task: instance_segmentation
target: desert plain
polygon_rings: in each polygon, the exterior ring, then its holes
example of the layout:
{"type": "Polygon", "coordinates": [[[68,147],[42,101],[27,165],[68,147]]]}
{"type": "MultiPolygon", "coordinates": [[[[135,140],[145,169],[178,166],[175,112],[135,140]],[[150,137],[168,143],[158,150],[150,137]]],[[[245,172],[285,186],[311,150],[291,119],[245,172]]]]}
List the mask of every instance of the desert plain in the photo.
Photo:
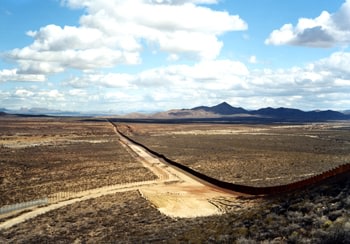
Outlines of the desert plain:
{"type": "MultiPolygon", "coordinates": [[[[38,209],[61,203],[67,203],[29,219],[0,230],[0,243],[102,243],[106,242],[123,243],[250,243],[260,242],[291,243],[331,243],[336,241],[345,243],[349,240],[350,222],[350,181],[347,177],[290,193],[271,197],[250,196],[219,193],[215,190],[193,192],[185,191],[198,183],[178,175],[170,169],[162,171],[165,166],[153,167],[147,164],[146,156],[142,158],[123,142],[110,122],[104,119],[44,117],[25,117],[5,116],[0,119],[0,207],[27,201],[51,197],[60,193],[71,192],[77,193],[52,203],[7,214],[0,215],[0,225],[38,209]],[[196,194],[194,207],[200,214],[202,205],[204,213],[211,205],[215,211],[195,217],[169,214],[169,206],[189,208],[193,206],[185,200],[191,201],[196,194]],[[112,187],[109,193],[93,191],[112,187]]],[[[350,156],[350,124],[346,122],[329,122],[306,124],[179,124],[139,123],[119,124],[124,133],[135,140],[175,161],[202,173],[223,181],[255,186],[268,186],[285,184],[310,177],[349,162],[350,156]]]]}

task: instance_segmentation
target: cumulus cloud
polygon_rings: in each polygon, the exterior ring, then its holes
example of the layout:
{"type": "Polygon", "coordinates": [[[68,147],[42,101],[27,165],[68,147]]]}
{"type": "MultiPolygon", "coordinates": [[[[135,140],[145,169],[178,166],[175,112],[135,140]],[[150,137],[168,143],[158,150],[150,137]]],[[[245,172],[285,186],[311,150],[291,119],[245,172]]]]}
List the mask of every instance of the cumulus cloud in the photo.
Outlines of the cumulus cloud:
{"type": "Polygon", "coordinates": [[[322,59],[316,62],[317,67],[321,69],[327,70],[329,73],[338,74],[340,78],[345,76],[350,79],[350,53],[348,52],[335,52],[330,55],[330,57],[322,59]]]}
{"type": "Polygon", "coordinates": [[[193,65],[172,65],[150,69],[134,74],[86,74],[79,78],[73,78],[66,83],[74,87],[95,85],[104,88],[111,87],[127,94],[151,94],[147,97],[153,101],[163,100],[161,94],[165,94],[164,101],[173,96],[176,102],[183,101],[189,102],[198,96],[198,101],[209,100],[215,97],[217,101],[234,99],[240,107],[238,101],[255,107],[253,101],[264,101],[269,98],[270,103],[266,104],[260,102],[259,107],[276,104],[283,106],[294,105],[302,107],[314,106],[316,100],[322,104],[327,100],[318,101],[316,95],[324,95],[338,93],[350,92],[350,88],[344,87],[340,89],[341,84],[347,84],[350,80],[350,53],[337,52],[327,58],[316,61],[304,67],[295,67],[275,70],[265,69],[250,70],[241,62],[229,60],[217,60],[203,61],[193,65]]]}
{"type": "Polygon", "coordinates": [[[254,64],[258,63],[257,62],[257,57],[254,55],[253,55],[249,57],[249,63],[254,64]]]}
{"type": "Polygon", "coordinates": [[[327,11],[323,11],[319,16],[313,19],[305,18],[300,18],[296,26],[289,23],[284,25],[279,29],[272,32],[269,37],[265,40],[265,44],[272,45],[291,45],[315,47],[320,47],[325,48],[337,45],[345,45],[350,43],[350,0],[346,0],[341,7],[336,13],[328,13],[327,11]]]}
{"type": "Polygon", "coordinates": [[[210,105],[225,101],[234,105],[252,109],[270,106],[275,107],[295,107],[307,110],[318,109],[347,109],[350,105],[348,98],[350,91],[350,52],[336,52],[325,58],[308,64],[302,67],[293,67],[285,69],[256,69],[250,70],[241,62],[226,59],[218,60],[204,60],[194,65],[171,65],[144,70],[134,74],[122,73],[84,73],[63,82],[64,90],[53,89],[49,90],[37,88],[14,88],[12,92],[5,93],[0,91],[1,98],[5,105],[10,101],[14,104],[28,100],[28,105],[37,106],[43,103],[53,107],[56,105],[71,110],[95,110],[106,110],[113,109],[118,111],[127,112],[144,110],[152,112],[156,109],[187,108],[205,104],[210,105]]]}
{"type": "Polygon", "coordinates": [[[162,104],[170,108],[188,107],[188,104],[199,105],[208,104],[214,104],[225,100],[237,106],[243,106],[247,108],[258,108],[270,106],[294,107],[312,110],[313,109],[345,108],[350,105],[347,98],[350,91],[350,53],[344,52],[337,52],[328,57],[311,63],[303,67],[294,67],[276,70],[264,69],[248,70],[244,64],[236,61],[226,60],[204,61],[194,65],[175,65],[143,71],[135,75],[131,82],[134,86],[132,92],[124,88],[123,93],[131,95],[138,91],[147,90],[146,95],[140,103],[147,104],[162,104]]]}
{"type": "Polygon", "coordinates": [[[92,90],[99,91],[100,104],[116,104],[129,109],[139,110],[143,108],[151,110],[157,107],[166,107],[166,108],[182,106],[186,107],[188,103],[192,104],[194,103],[199,104],[205,100],[212,94],[219,94],[235,89],[240,90],[245,85],[241,83],[249,73],[247,67],[241,62],[224,59],[222,60],[204,60],[196,64],[190,65],[172,65],[149,69],[136,73],[132,75],[127,73],[87,74],[77,77],[73,77],[65,81],[65,85],[71,86],[75,89],[85,89],[89,87],[96,87],[92,90]]]}
{"type": "Polygon", "coordinates": [[[214,4],[218,1],[210,0],[134,0],[130,1],[88,0],[66,0],[61,3],[71,8],[86,8],[86,13],[80,17],[80,26],[58,26],[53,24],[45,26],[37,30],[28,31],[27,35],[35,39],[31,45],[9,51],[6,55],[7,58],[18,62],[18,73],[27,74],[46,74],[59,73],[69,68],[84,70],[90,70],[113,67],[119,64],[139,64],[141,60],[141,52],[148,47],[169,53],[169,59],[176,60],[182,56],[199,60],[208,60],[215,59],[219,54],[223,45],[218,36],[226,32],[247,29],[247,24],[237,15],[231,15],[227,12],[212,10],[204,5],[209,4],[214,4]]]}
{"type": "Polygon", "coordinates": [[[193,65],[173,65],[145,70],[134,75],[123,73],[93,74],[86,74],[82,76],[72,78],[64,83],[76,87],[81,87],[93,85],[98,86],[131,89],[129,88],[162,87],[172,89],[178,86],[185,86],[187,90],[192,84],[192,88],[197,88],[211,86],[216,90],[221,89],[220,83],[231,87],[235,85],[235,81],[240,77],[246,76],[249,72],[246,66],[241,62],[229,60],[206,60],[193,65]]]}
{"type": "Polygon", "coordinates": [[[13,81],[27,82],[25,81],[41,82],[46,81],[46,79],[45,75],[37,74],[23,74],[19,73],[17,69],[3,69],[5,70],[0,70],[0,82],[13,81]]]}
{"type": "Polygon", "coordinates": [[[19,89],[15,91],[14,95],[18,97],[31,97],[35,94],[33,92],[25,89],[19,89]]]}
{"type": "Polygon", "coordinates": [[[77,76],[69,79],[64,82],[64,85],[73,86],[71,87],[78,88],[83,88],[91,86],[97,86],[115,88],[132,88],[133,84],[132,83],[135,79],[134,75],[123,73],[114,73],[102,74],[93,73],[89,74],[85,74],[81,76],[77,76]]]}
{"type": "Polygon", "coordinates": [[[134,64],[139,63],[139,54],[134,50],[118,48],[114,48],[116,44],[108,38],[105,37],[99,30],[90,28],[80,27],[81,28],[67,26],[63,28],[55,25],[48,25],[35,32],[28,32],[28,34],[34,38],[34,42],[29,46],[19,49],[14,49],[6,54],[7,58],[18,61],[19,67],[19,72],[29,74],[46,74],[63,72],[67,68],[72,68],[84,70],[105,67],[112,67],[118,63],[134,64]]]}
{"type": "Polygon", "coordinates": [[[258,101],[264,101],[265,98],[270,100],[266,103],[260,102],[260,108],[262,104],[272,106],[284,106],[296,107],[306,109],[327,109],[331,108],[336,109],[340,107],[345,108],[350,105],[347,96],[350,92],[350,86],[346,85],[350,83],[350,53],[346,52],[336,52],[326,58],[310,63],[304,67],[294,67],[287,69],[271,70],[269,69],[252,71],[247,78],[248,82],[247,84],[248,90],[253,91],[249,94],[258,101]]]}
{"type": "Polygon", "coordinates": [[[56,89],[49,90],[45,89],[41,89],[37,87],[31,86],[33,87],[15,87],[6,91],[0,91],[0,98],[4,107],[11,109],[19,109],[23,107],[30,108],[38,107],[53,108],[57,109],[67,107],[66,100],[71,99],[63,92],[59,91],[56,89]]]}

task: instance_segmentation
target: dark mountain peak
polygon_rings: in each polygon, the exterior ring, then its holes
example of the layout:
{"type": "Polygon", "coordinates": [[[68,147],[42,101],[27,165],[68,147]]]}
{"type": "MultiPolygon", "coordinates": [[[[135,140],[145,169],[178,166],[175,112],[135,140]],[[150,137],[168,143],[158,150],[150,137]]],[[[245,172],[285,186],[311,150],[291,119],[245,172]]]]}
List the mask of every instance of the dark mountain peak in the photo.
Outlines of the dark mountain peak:
{"type": "Polygon", "coordinates": [[[224,101],[224,102],[221,103],[217,105],[213,106],[214,107],[233,107],[231,105],[224,101]]]}
{"type": "Polygon", "coordinates": [[[233,107],[229,104],[227,102],[223,102],[221,103],[216,105],[211,107],[211,108],[216,109],[231,109],[235,107],[233,107]]]}
{"type": "Polygon", "coordinates": [[[211,107],[203,106],[193,108],[192,110],[202,110],[213,113],[223,115],[229,115],[246,113],[248,112],[244,109],[240,107],[233,107],[229,104],[227,102],[223,102],[221,103],[211,107]]]}

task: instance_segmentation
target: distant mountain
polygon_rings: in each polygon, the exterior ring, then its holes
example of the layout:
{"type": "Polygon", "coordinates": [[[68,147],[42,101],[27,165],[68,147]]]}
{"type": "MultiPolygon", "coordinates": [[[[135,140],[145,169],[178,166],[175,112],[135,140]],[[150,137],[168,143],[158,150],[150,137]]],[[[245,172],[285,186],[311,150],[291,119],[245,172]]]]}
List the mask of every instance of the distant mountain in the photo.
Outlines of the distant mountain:
{"type": "Polygon", "coordinates": [[[239,107],[234,107],[225,102],[211,107],[207,106],[200,106],[189,109],[176,109],[158,113],[147,116],[147,118],[164,119],[191,119],[195,118],[208,119],[220,119],[226,121],[231,121],[270,122],[306,122],[336,120],[350,120],[350,116],[340,112],[330,110],[322,111],[304,111],[292,108],[273,108],[269,107],[256,110],[249,110],[239,107]]]}
{"type": "Polygon", "coordinates": [[[10,111],[5,108],[0,108],[0,112],[1,112],[8,113],[6,112],[10,111]]]}
{"type": "MultiPolygon", "coordinates": [[[[333,120],[350,120],[350,110],[341,112],[329,110],[322,111],[318,110],[312,111],[303,111],[298,109],[281,107],[279,108],[273,108],[269,107],[256,110],[247,110],[241,107],[234,107],[226,102],[221,103],[213,106],[200,106],[189,109],[174,109],[162,112],[158,112],[153,114],[141,113],[135,113],[117,116],[113,115],[115,117],[123,119],[135,119],[150,120],[157,119],[161,120],[202,121],[213,121],[233,123],[260,123],[283,122],[317,122],[333,120]]],[[[0,116],[8,116],[12,115],[25,116],[70,116],[74,117],[85,116],[110,116],[112,112],[95,112],[85,113],[54,110],[43,108],[22,108],[18,110],[9,110],[4,108],[0,108],[0,116]]]]}
{"type": "MultiPolygon", "coordinates": [[[[209,111],[206,111],[202,109],[174,109],[167,111],[163,112],[159,112],[151,115],[146,116],[148,118],[167,119],[187,118],[213,118],[220,117],[220,115],[214,113],[209,111]]],[[[143,116],[144,119],[146,117],[144,116],[143,116]]],[[[125,117],[129,117],[128,115],[125,117]]]]}
{"type": "Polygon", "coordinates": [[[23,114],[40,115],[57,115],[69,113],[70,112],[67,112],[59,110],[50,109],[38,107],[33,107],[35,108],[22,108],[18,110],[18,113],[23,114]]]}
{"type": "Polygon", "coordinates": [[[211,107],[203,106],[192,108],[192,110],[203,110],[209,112],[211,112],[217,114],[224,115],[243,114],[247,114],[248,112],[248,111],[240,107],[233,107],[227,103],[225,102],[223,102],[219,104],[211,107]]]}
{"type": "Polygon", "coordinates": [[[273,108],[269,107],[267,108],[263,108],[258,110],[252,111],[249,113],[263,116],[267,116],[273,118],[288,120],[309,121],[316,121],[335,120],[339,120],[350,119],[350,117],[340,112],[330,110],[322,111],[310,111],[306,112],[298,109],[279,107],[281,108],[273,108]]]}
{"type": "Polygon", "coordinates": [[[0,108],[0,112],[4,112],[7,114],[17,115],[30,116],[80,116],[84,115],[79,112],[73,112],[57,110],[50,109],[44,108],[22,108],[15,110],[11,110],[3,108],[0,108]]]}
{"type": "Polygon", "coordinates": [[[263,108],[256,110],[250,112],[250,113],[255,114],[257,114],[272,117],[300,117],[304,116],[306,112],[304,112],[298,109],[294,109],[286,108],[281,107],[276,109],[275,108],[267,107],[268,108],[263,108]]]}
{"type": "Polygon", "coordinates": [[[235,117],[240,116],[251,116],[248,111],[242,108],[233,107],[227,103],[225,102],[216,105],[211,107],[205,106],[201,106],[190,109],[174,109],[163,112],[159,112],[146,117],[150,118],[163,119],[175,119],[182,118],[186,119],[197,118],[219,118],[225,116],[235,117]]]}
{"type": "Polygon", "coordinates": [[[317,119],[335,120],[343,120],[350,119],[350,116],[343,113],[337,111],[327,110],[325,111],[314,111],[308,112],[310,117],[317,119]]]}

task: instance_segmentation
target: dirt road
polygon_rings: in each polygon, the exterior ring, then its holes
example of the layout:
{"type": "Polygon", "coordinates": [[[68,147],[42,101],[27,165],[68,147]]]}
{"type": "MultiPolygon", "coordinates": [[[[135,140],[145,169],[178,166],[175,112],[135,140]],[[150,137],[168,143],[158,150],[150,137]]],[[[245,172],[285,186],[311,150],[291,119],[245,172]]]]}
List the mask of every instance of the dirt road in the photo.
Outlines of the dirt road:
{"type": "Polygon", "coordinates": [[[202,216],[207,216],[222,213],[222,209],[213,203],[213,199],[220,198],[225,198],[234,205],[235,197],[229,194],[204,184],[194,178],[187,175],[175,168],[168,166],[155,156],[147,152],[146,150],[132,142],[120,134],[114,126],[115,132],[125,149],[138,160],[147,168],[151,170],[154,174],[158,176],[158,180],[140,182],[136,182],[93,189],[87,191],[79,192],[69,196],[69,199],[59,199],[55,202],[52,202],[46,206],[28,209],[30,211],[9,218],[0,224],[0,230],[9,228],[15,225],[37,216],[56,209],[85,200],[119,192],[138,190],[143,197],[153,203],[162,214],[173,217],[181,217],[186,218],[202,216]]]}

